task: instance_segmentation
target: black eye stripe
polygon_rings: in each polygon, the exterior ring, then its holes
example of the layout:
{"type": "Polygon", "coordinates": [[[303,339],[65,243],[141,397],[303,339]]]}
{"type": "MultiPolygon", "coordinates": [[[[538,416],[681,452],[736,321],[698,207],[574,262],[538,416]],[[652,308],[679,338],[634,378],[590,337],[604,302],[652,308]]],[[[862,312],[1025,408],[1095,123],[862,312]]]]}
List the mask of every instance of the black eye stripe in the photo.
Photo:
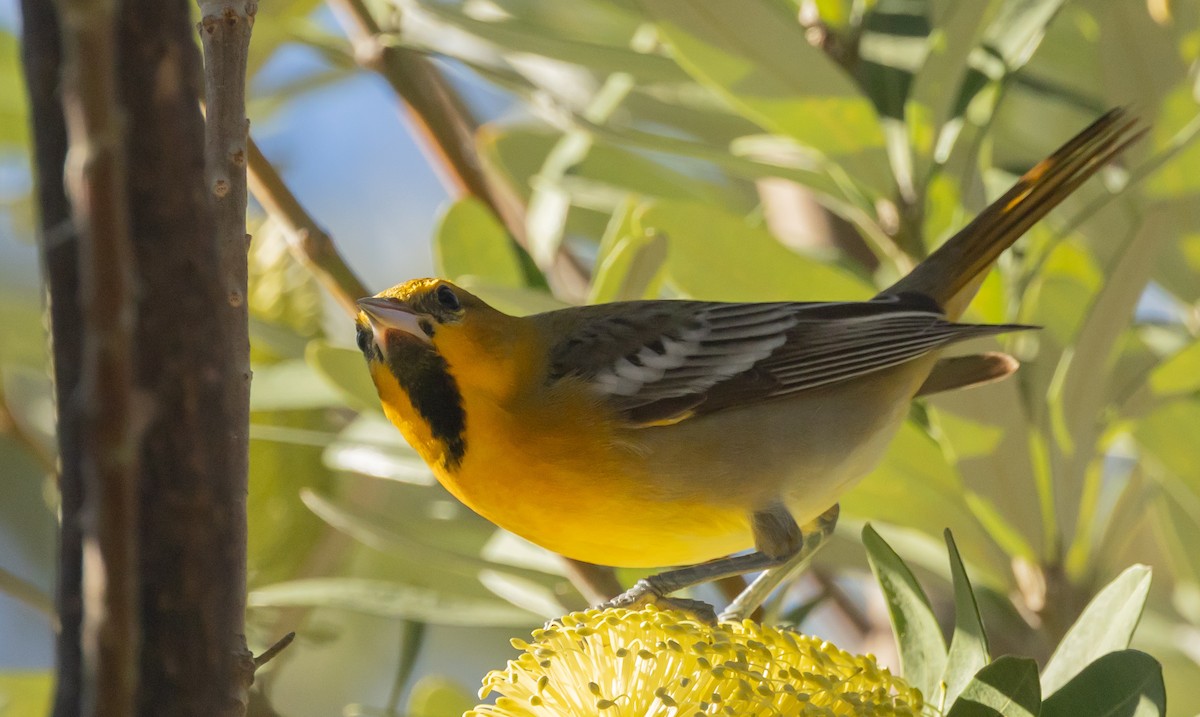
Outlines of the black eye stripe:
{"type": "Polygon", "coordinates": [[[374,335],[370,328],[362,324],[356,325],[356,340],[358,347],[365,357],[370,359],[380,352],[375,344],[374,335]]]}

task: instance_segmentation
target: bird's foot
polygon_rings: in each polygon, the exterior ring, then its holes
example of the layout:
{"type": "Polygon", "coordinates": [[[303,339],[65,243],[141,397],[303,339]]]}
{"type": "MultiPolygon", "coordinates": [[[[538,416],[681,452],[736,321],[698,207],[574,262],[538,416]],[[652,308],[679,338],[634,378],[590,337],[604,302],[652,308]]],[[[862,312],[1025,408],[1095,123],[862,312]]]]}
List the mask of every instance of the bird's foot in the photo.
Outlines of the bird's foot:
{"type": "Polygon", "coordinates": [[[664,595],[646,580],[639,580],[632,588],[612,599],[597,606],[599,609],[620,608],[635,610],[648,605],[653,605],[661,609],[669,609],[682,612],[702,623],[712,625],[717,624],[717,617],[714,607],[703,601],[664,595]]]}

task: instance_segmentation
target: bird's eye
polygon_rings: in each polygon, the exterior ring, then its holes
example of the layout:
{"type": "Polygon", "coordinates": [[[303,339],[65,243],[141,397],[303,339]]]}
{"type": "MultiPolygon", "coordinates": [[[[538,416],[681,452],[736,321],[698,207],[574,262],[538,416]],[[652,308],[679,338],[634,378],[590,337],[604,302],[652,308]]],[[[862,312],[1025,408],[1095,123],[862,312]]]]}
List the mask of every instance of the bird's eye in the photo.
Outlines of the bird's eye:
{"type": "Polygon", "coordinates": [[[454,291],[447,285],[443,284],[438,287],[436,291],[436,296],[439,303],[444,308],[457,311],[461,308],[460,302],[454,291]]]}

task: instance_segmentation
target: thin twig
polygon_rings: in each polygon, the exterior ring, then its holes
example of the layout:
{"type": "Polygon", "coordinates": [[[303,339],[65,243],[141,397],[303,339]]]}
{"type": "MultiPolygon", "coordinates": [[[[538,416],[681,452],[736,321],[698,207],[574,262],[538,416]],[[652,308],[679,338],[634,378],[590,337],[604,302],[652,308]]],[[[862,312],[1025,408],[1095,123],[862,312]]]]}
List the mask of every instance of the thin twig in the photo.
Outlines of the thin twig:
{"type": "Polygon", "coordinates": [[[72,203],[72,217],[81,238],[79,260],[84,331],[80,400],[84,490],[83,533],[83,622],[81,639],[84,659],[81,703],[83,715],[128,715],[136,712],[142,630],[140,620],[138,518],[140,424],[135,405],[133,340],[135,327],[134,252],[131,240],[122,110],[118,100],[114,4],[71,0],[59,0],[64,52],[63,98],[70,148],[66,180],[72,203]]]}
{"type": "Polygon", "coordinates": [[[868,616],[853,600],[837,582],[835,577],[822,567],[815,567],[811,570],[811,574],[820,585],[825,596],[829,598],[843,616],[851,623],[861,636],[869,634],[876,627],[868,616]]]}
{"type": "Polygon", "coordinates": [[[286,634],[264,652],[253,658],[254,669],[257,670],[276,657],[285,649],[292,644],[296,636],[296,632],[290,632],[286,634]]]}
{"type": "Polygon", "coordinates": [[[589,604],[594,605],[610,600],[622,592],[623,588],[616,578],[613,570],[607,567],[579,561],[563,557],[565,572],[568,578],[589,604]]]}
{"type": "MultiPolygon", "coordinates": [[[[383,40],[381,28],[363,0],[329,0],[344,20],[360,66],[378,73],[389,83],[408,108],[423,147],[435,167],[439,168],[449,190],[455,195],[469,194],[485,202],[524,249],[530,250],[526,234],[526,209],[520,197],[502,182],[490,181],[480,162],[475,143],[475,135],[479,125],[457,93],[431,61],[419,53],[383,40]]],[[[545,259],[539,267],[557,293],[566,298],[579,298],[586,295],[588,283],[587,273],[563,247],[554,255],[545,259]]]]}
{"type": "Polygon", "coordinates": [[[248,176],[250,190],[271,217],[282,227],[292,254],[311,271],[318,280],[350,316],[357,316],[356,300],[371,294],[342,257],[332,239],[303,207],[251,138],[248,142],[248,176]]]}
{"type": "Polygon", "coordinates": [[[34,584],[22,578],[0,566],[0,592],[7,595],[32,608],[44,616],[51,625],[56,629],[58,628],[58,620],[53,601],[49,596],[34,584]]]}

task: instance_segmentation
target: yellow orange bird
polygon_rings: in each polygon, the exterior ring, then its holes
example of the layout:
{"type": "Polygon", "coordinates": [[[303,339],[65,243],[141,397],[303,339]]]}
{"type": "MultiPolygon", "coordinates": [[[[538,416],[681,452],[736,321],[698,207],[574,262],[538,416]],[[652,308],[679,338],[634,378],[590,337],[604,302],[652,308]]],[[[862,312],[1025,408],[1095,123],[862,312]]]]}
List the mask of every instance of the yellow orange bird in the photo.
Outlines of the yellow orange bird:
{"type": "Polygon", "coordinates": [[[813,531],[831,531],[838,498],[877,463],[916,395],[976,385],[1012,373],[1017,362],[999,353],[940,360],[940,350],[954,342],[1028,327],[956,323],[994,260],[1015,240],[1128,144],[1134,123],[1119,109],[1105,115],[1023,176],[1012,188],[903,278],[868,302],[728,303],[658,300],[575,307],[520,318],[501,313],[461,288],[439,278],[410,281],[359,302],[358,339],[386,414],[453,495],[494,523],[564,556],[604,565],[635,567],[687,566],[639,582],[619,603],[659,601],[674,590],[714,578],[795,564],[813,531]]]}

